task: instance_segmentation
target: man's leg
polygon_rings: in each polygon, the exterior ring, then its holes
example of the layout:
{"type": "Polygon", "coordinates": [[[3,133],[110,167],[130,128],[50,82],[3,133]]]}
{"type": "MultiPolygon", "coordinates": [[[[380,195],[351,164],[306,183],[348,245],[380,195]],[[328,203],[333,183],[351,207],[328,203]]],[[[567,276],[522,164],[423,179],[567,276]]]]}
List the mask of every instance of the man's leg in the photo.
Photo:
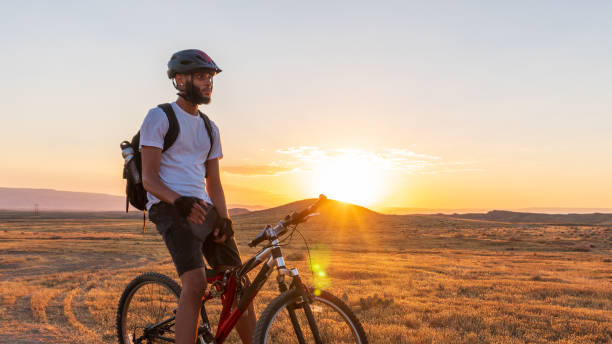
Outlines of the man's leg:
{"type": "Polygon", "coordinates": [[[254,307],[252,302],[247,308],[247,309],[240,318],[236,324],[236,329],[241,339],[244,344],[249,344],[252,342],[252,338],[255,328],[256,324],[256,320],[254,307]]]}
{"type": "Polygon", "coordinates": [[[156,225],[157,230],[162,236],[174,263],[182,284],[182,290],[179,300],[175,323],[176,343],[184,343],[195,344],[197,326],[202,300],[202,296],[206,287],[205,267],[202,255],[202,242],[192,234],[189,223],[178,215],[176,208],[170,204],[161,202],[152,206],[149,213],[149,217],[156,225]]]}
{"type": "Polygon", "coordinates": [[[199,318],[203,295],[207,285],[205,270],[204,268],[197,268],[183,273],[180,277],[182,285],[182,291],[180,296],[178,308],[176,314],[175,328],[176,332],[175,341],[179,344],[194,344],[196,339],[197,331],[197,326],[199,318]]]}

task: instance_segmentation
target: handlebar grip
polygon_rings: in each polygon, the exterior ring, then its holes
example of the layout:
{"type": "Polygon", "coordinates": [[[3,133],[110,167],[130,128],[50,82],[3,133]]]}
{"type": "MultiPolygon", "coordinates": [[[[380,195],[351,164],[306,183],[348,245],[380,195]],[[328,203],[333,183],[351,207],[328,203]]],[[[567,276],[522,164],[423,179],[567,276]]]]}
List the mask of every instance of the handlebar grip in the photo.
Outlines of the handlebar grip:
{"type": "Polygon", "coordinates": [[[264,237],[262,236],[258,236],[249,243],[248,244],[249,247],[254,247],[256,246],[264,240],[264,237]]]}
{"type": "Polygon", "coordinates": [[[268,228],[267,226],[247,245],[250,247],[254,247],[256,246],[267,238],[266,231],[268,228]]]}
{"type": "Polygon", "coordinates": [[[294,224],[298,223],[304,218],[315,211],[323,202],[327,200],[326,196],[320,193],[318,201],[313,204],[306,209],[298,213],[293,216],[291,216],[291,219],[284,224],[286,225],[294,224]]]}
{"type": "MultiPolygon", "coordinates": [[[[319,197],[318,201],[313,204],[306,209],[289,217],[289,219],[281,222],[284,227],[289,225],[298,223],[307,216],[315,211],[327,198],[325,195],[321,194],[319,197]]],[[[267,231],[270,227],[268,225],[247,245],[250,247],[255,247],[264,240],[269,239],[268,236],[267,231]]],[[[286,231],[283,231],[279,234],[281,235],[286,231]]]]}
{"type": "Polygon", "coordinates": [[[250,243],[248,243],[249,248],[250,247],[254,247],[256,246],[264,240],[264,239],[265,238],[261,237],[253,239],[250,243]]]}

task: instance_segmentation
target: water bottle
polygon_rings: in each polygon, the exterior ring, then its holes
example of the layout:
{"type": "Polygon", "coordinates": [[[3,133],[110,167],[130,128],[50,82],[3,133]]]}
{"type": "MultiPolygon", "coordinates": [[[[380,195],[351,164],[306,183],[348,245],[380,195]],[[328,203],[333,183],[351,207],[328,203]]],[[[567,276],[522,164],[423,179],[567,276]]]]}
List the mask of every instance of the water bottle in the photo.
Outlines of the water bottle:
{"type": "Polygon", "coordinates": [[[129,141],[123,141],[120,145],[122,151],[122,155],[125,161],[124,171],[128,174],[123,176],[129,178],[133,183],[137,184],[141,183],[141,178],[137,168],[136,163],[133,158],[134,158],[134,150],[129,141]]]}

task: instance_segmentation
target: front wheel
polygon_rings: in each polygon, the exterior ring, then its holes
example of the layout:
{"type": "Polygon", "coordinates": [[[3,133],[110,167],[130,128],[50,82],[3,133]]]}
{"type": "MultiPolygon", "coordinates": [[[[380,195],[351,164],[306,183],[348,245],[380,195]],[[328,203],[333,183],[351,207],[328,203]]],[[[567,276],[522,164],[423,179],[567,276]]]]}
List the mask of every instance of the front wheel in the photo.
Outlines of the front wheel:
{"type": "Polygon", "coordinates": [[[359,321],[347,305],[338,298],[327,292],[323,291],[317,296],[315,295],[312,303],[305,303],[298,290],[292,289],[281,294],[268,305],[261,315],[257,323],[253,339],[254,344],[283,343],[352,343],[367,344],[368,342],[363,328],[359,321]]]}
{"type": "Polygon", "coordinates": [[[149,272],[137,277],[129,283],[121,296],[117,311],[116,324],[119,344],[152,343],[161,343],[174,342],[174,312],[177,306],[181,291],[180,287],[173,279],[161,274],[149,272]]]}

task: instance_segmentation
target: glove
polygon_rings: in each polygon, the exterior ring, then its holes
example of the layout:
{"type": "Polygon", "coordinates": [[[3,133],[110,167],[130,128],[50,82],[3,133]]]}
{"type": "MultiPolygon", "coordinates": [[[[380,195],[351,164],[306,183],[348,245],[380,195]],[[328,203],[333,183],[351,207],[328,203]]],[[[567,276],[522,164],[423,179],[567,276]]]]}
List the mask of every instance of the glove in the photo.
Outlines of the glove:
{"type": "Polygon", "coordinates": [[[182,196],[181,196],[174,201],[174,206],[176,207],[177,211],[181,217],[187,218],[190,214],[193,206],[193,204],[198,202],[198,199],[194,197],[182,196]]]}
{"type": "Polygon", "coordinates": [[[227,218],[219,218],[216,224],[216,228],[219,228],[219,235],[216,237],[221,237],[225,234],[229,238],[233,236],[234,232],[232,227],[232,223],[231,219],[227,218]]]}

